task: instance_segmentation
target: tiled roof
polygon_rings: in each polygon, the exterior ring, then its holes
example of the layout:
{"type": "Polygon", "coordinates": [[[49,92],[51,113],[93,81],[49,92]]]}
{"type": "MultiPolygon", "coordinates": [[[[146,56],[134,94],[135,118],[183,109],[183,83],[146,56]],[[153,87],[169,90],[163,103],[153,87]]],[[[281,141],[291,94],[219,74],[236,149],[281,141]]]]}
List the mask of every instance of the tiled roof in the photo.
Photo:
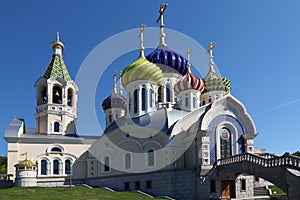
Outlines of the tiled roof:
{"type": "Polygon", "coordinates": [[[44,77],[47,79],[57,77],[64,79],[66,81],[70,81],[71,79],[71,78],[68,71],[63,59],[61,55],[55,54],[53,54],[52,58],[43,76],[44,77]]]}

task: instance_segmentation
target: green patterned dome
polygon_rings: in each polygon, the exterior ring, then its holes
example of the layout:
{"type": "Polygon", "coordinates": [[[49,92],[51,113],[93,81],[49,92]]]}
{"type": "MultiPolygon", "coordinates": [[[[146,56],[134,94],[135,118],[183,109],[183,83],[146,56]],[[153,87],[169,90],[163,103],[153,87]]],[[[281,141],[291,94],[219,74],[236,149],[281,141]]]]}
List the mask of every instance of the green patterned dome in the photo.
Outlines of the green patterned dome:
{"type": "Polygon", "coordinates": [[[231,84],[229,80],[227,78],[223,77],[214,71],[212,67],[204,78],[205,88],[204,92],[217,91],[221,91],[230,92],[231,88],[231,84]]]}
{"type": "Polygon", "coordinates": [[[68,71],[63,59],[61,55],[53,54],[52,58],[44,74],[44,77],[47,79],[58,77],[63,79],[66,81],[70,81],[71,79],[71,78],[68,71]]]}
{"type": "Polygon", "coordinates": [[[160,85],[163,79],[163,75],[162,71],[158,66],[151,62],[147,60],[144,56],[140,56],[137,60],[125,68],[121,75],[122,81],[123,86],[125,86],[129,83],[138,80],[147,80],[155,82],[159,85],[160,85]]]}

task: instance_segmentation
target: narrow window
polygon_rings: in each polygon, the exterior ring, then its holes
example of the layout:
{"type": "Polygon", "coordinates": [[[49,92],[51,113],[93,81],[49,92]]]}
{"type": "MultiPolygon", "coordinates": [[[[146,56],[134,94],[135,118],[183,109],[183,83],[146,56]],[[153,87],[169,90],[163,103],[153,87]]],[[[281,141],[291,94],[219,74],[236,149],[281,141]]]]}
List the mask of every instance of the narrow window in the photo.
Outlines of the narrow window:
{"type": "Polygon", "coordinates": [[[187,108],[189,104],[188,99],[188,97],[185,97],[185,107],[187,108]]]}
{"type": "Polygon", "coordinates": [[[151,88],[149,91],[149,107],[152,108],[153,106],[153,91],[151,88]]]}
{"type": "Polygon", "coordinates": [[[202,101],[202,105],[205,105],[205,101],[202,101]]]}
{"type": "Polygon", "coordinates": [[[47,175],[47,161],[46,160],[42,160],[41,163],[41,175],[47,175]]]}
{"type": "Polygon", "coordinates": [[[146,109],[146,90],[144,86],[142,89],[142,110],[145,111],[146,109]]]}
{"type": "Polygon", "coordinates": [[[140,190],[140,183],[141,182],[137,181],[135,183],[135,190],[140,190]]]}
{"type": "Polygon", "coordinates": [[[59,173],[59,161],[58,160],[54,160],[53,165],[53,174],[58,175],[59,173]]]}
{"type": "Polygon", "coordinates": [[[104,172],[109,172],[110,170],[110,160],[109,156],[106,156],[104,159],[104,172]]]}
{"type": "Polygon", "coordinates": [[[138,92],[136,89],[134,92],[134,103],[133,101],[134,105],[134,113],[137,113],[138,109],[138,104],[137,106],[138,100],[138,92]]]}
{"type": "Polygon", "coordinates": [[[73,104],[73,91],[70,87],[68,90],[67,102],[68,106],[72,106],[73,104]]]}
{"type": "Polygon", "coordinates": [[[193,108],[196,108],[196,97],[193,97],[193,108]]]}
{"type": "Polygon", "coordinates": [[[146,187],[147,189],[151,189],[152,187],[152,181],[151,180],[147,180],[146,183],[146,187]]]}
{"type": "Polygon", "coordinates": [[[166,101],[169,102],[171,101],[171,94],[170,87],[168,84],[166,87],[166,101]]]}
{"type": "Polygon", "coordinates": [[[113,115],[109,114],[109,123],[113,122],[112,121],[112,116],[113,115]]]}
{"type": "Polygon", "coordinates": [[[70,175],[71,173],[71,161],[69,160],[65,160],[65,174],[66,174],[70,175]]]}
{"type": "Polygon", "coordinates": [[[209,103],[213,102],[212,101],[212,97],[210,95],[209,97],[209,103]]]}
{"type": "Polygon", "coordinates": [[[54,128],[53,132],[55,132],[59,133],[60,131],[60,126],[59,122],[54,122],[54,128]]]}
{"type": "Polygon", "coordinates": [[[232,156],[232,143],[231,134],[229,130],[230,129],[228,129],[224,127],[224,128],[221,129],[219,134],[220,136],[220,144],[221,158],[224,158],[232,156]]]}
{"type": "Polygon", "coordinates": [[[42,99],[42,103],[45,104],[47,103],[47,96],[46,87],[42,90],[41,95],[42,99]]]}
{"type": "Polygon", "coordinates": [[[241,190],[246,190],[246,179],[241,179],[241,190]]]}
{"type": "Polygon", "coordinates": [[[124,189],[125,191],[129,191],[130,189],[130,183],[128,182],[124,182],[124,189]]]}
{"type": "Polygon", "coordinates": [[[130,153],[126,153],[125,158],[125,169],[131,169],[131,154],[130,153]]]}
{"type": "Polygon", "coordinates": [[[210,189],[211,193],[215,193],[216,191],[216,183],[213,179],[210,183],[210,189]]]}
{"type": "Polygon", "coordinates": [[[152,149],[148,151],[148,166],[154,166],[154,149],[153,151],[152,149]]]}
{"type": "Polygon", "coordinates": [[[132,106],[131,101],[131,93],[129,91],[128,95],[128,99],[129,105],[128,104],[129,108],[129,113],[133,112],[132,111],[131,104],[132,106]]]}

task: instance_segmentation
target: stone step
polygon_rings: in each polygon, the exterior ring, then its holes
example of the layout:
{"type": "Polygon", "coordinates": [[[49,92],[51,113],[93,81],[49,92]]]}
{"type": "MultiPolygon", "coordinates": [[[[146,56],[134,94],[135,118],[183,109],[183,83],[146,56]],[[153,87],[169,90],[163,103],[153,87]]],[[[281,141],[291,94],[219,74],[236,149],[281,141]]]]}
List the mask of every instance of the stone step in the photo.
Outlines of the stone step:
{"type": "Polygon", "coordinates": [[[269,196],[269,191],[264,187],[258,187],[254,188],[254,196],[269,196]]]}

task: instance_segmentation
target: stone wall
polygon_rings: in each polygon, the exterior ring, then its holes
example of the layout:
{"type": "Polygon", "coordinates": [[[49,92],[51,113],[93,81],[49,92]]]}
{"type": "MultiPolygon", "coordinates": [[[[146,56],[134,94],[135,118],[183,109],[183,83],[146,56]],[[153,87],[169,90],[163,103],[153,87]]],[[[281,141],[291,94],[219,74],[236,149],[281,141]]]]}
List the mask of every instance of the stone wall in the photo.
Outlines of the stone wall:
{"type": "Polygon", "coordinates": [[[85,181],[88,185],[100,187],[107,187],[111,188],[115,190],[123,191],[128,190],[140,190],[154,196],[167,196],[178,199],[208,199],[209,193],[208,183],[204,181],[199,179],[199,176],[196,180],[195,172],[194,170],[183,169],[179,170],[159,171],[150,173],[138,174],[132,174],[116,175],[107,177],[95,178],[90,178],[85,181]],[[197,194],[196,191],[196,184],[197,186],[197,194]]]}

